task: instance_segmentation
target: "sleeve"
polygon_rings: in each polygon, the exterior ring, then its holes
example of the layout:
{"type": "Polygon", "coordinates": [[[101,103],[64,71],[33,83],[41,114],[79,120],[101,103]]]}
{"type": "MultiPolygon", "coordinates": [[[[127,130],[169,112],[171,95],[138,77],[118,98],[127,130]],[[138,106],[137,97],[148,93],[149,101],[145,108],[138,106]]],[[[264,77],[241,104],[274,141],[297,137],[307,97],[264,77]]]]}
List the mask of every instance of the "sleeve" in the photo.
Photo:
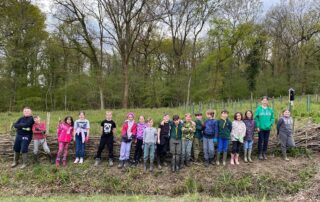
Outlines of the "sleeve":
{"type": "Polygon", "coordinates": [[[58,138],[61,133],[61,124],[59,124],[57,128],[57,137],[58,135],[58,138]]]}
{"type": "Polygon", "coordinates": [[[132,127],[131,132],[132,130],[132,135],[135,136],[136,136],[137,132],[137,125],[135,122],[134,125],[132,127]]]}
{"type": "Polygon", "coordinates": [[[116,128],[116,123],[115,122],[111,123],[113,124],[113,128],[116,128]]]}
{"type": "Polygon", "coordinates": [[[218,121],[215,121],[214,124],[215,137],[218,137],[218,121]]]}
{"type": "Polygon", "coordinates": [[[232,130],[232,127],[233,125],[231,121],[229,121],[228,127],[231,133],[232,130]]]}
{"type": "Polygon", "coordinates": [[[16,129],[29,128],[29,126],[31,130],[31,128],[34,123],[34,122],[33,118],[31,118],[27,119],[27,121],[23,123],[21,123],[22,118],[20,118],[14,125],[14,126],[16,129]]]}
{"type": "Polygon", "coordinates": [[[144,130],[143,133],[143,143],[145,141],[146,135],[146,130],[144,130]]]}
{"type": "Polygon", "coordinates": [[[85,129],[90,129],[90,123],[87,119],[87,128],[85,129]]]}
{"type": "Polygon", "coordinates": [[[104,122],[106,121],[102,121],[100,125],[101,125],[102,128],[104,126],[104,122]]]}
{"type": "Polygon", "coordinates": [[[32,128],[32,132],[35,133],[37,132],[36,129],[35,123],[32,128]]]}
{"type": "Polygon", "coordinates": [[[256,128],[257,128],[261,127],[259,125],[259,112],[258,108],[257,108],[254,115],[254,119],[256,123],[256,128]]]}
{"type": "Polygon", "coordinates": [[[44,121],[41,126],[42,126],[41,129],[42,131],[46,131],[46,123],[44,121]]]}
{"type": "Polygon", "coordinates": [[[126,128],[126,124],[125,122],[122,126],[122,134],[123,136],[127,133],[126,128]]]}
{"type": "Polygon", "coordinates": [[[274,112],[271,108],[271,118],[270,122],[271,120],[271,125],[270,126],[272,127],[275,121],[274,112]]]}
{"type": "Polygon", "coordinates": [[[196,130],[202,130],[202,124],[198,121],[196,121],[196,130]]]}
{"type": "Polygon", "coordinates": [[[78,120],[77,119],[74,123],[74,125],[73,129],[76,130],[77,130],[77,127],[78,123],[77,125],[78,120]]]}
{"type": "Polygon", "coordinates": [[[282,124],[283,124],[283,120],[284,119],[280,118],[277,123],[277,135],[279,135],[279,131],[282,124]]]}

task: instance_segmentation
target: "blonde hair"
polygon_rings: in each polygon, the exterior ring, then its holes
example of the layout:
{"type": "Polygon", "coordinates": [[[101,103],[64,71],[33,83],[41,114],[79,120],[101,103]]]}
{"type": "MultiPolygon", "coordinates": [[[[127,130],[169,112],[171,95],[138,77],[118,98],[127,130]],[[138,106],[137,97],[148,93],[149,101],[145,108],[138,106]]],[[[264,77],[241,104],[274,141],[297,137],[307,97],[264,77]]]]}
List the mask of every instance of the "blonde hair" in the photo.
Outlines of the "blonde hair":
{"type": "Polygon", "coordinates": [[[187,113],[186,112],[185,117],[192,117],[191,113],[187,113]]]}
{"type": "Polygon", "coordinates": [[[213,119],[215,115],[215,111],[211,109],[207,110],[206,113],[207,115],[211,115],[213,119]]]}

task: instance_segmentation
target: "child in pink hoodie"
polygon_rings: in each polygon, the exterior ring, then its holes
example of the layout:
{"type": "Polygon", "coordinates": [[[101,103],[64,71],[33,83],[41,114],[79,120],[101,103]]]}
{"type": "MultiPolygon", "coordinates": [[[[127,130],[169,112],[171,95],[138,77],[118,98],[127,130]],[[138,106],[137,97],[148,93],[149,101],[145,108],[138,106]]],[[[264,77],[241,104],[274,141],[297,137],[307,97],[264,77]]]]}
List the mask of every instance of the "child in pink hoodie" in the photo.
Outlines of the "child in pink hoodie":
{"type": "Polygon", "coordinates": [[[67,116],[62,123],[59,124],[57,131],[59,148],[58,153],[57,151],[56,166],[59,167],[60,165],[60,160],[61,156],[63,156],[62,163],[63,166],[66,166],[67,161],[68,149],[69,143],[71,142],[73,135],[73,126],[74,124],[73,119],[71,116],[67,116]]]}

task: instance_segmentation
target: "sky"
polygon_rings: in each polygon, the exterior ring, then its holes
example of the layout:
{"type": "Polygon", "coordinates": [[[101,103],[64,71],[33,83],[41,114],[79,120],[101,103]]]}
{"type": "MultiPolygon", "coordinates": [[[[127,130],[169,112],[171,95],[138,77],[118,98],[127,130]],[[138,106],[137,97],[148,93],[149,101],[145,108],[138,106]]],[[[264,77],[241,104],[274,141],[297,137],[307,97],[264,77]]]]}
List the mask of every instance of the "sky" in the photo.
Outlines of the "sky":
{"type": "MultiPolygon", "coordinates": [[[[31,0],[32,3],[38,5],[42,12],[46,14],[47,20],[46,18],[47,29],[48,31],[53,30],[54,30],[54,21],[55,23],[54,17],[50,14],[51,12],[53,1],[51,0],[31,0]]],[[[263,12],[266,12],[269,8],[278,3],[280,3],[281,0],[262,0],[263,4],[263,12]]]]}

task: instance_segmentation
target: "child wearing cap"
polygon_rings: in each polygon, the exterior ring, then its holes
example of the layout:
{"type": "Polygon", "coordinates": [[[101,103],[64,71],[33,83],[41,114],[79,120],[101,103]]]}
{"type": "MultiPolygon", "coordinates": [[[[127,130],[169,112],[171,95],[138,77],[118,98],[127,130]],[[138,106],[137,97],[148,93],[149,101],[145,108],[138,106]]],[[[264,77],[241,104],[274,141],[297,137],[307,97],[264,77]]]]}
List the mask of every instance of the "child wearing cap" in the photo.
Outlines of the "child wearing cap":
{"type": "Polygon", "coordinates": [[[137,125],[134,120],[134,114],[133,112],[129,112],[127,115],[127,119],[122,126],[122,134],[120,150],[120,156],[119,160],[120,160],[118,167],[119,168],[127,167],[130,155],[130,151],[131,147],[132,139],[135,138],[137,131],[137,125]]]}

